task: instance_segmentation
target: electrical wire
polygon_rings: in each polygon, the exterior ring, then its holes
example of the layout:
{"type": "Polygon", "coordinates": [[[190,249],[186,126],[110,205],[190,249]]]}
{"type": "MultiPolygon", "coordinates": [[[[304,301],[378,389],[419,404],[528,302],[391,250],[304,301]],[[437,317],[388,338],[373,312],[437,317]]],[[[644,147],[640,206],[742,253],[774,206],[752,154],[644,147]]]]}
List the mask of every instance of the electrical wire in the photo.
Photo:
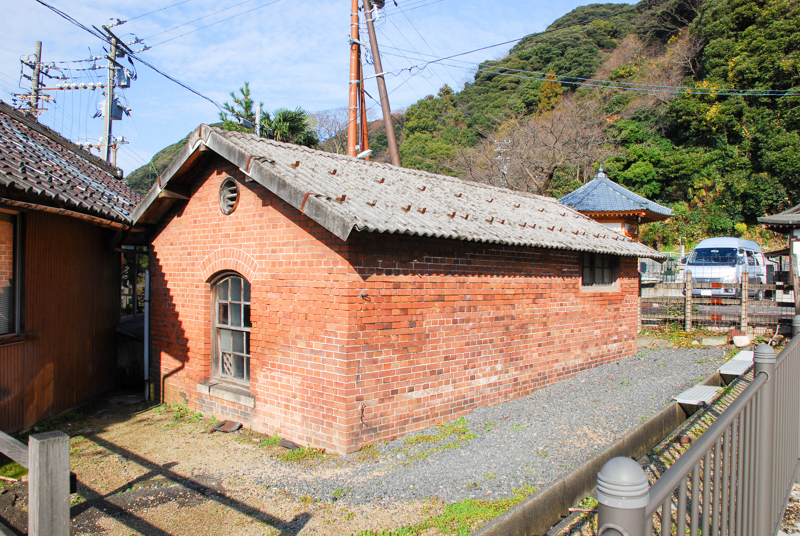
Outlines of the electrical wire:
{"type": "Polygon", "coordinates": [[[281,1],[282,0],[273,0],[273,1],[256,7],[224,19],[212,23],[168,39],[147,47],[146,50],[149,50],[155,47],[174,40],[207,28],[230,20],[259,9],[273,5],[281,1]]]}
{"type": "MultiPolygon", "coordinates": [[[[418,0],[407,5],[403,3],[405,11],[409,11],[425,7],[429,7],[430,5],[442,2],[443,0],[433,0],[429,1],[425,0],[418,0]]],[[[397,11],[402,10],[399,5],[396,7],[385,7],[383,11],[387,15],[397,11]]]]}
{"type": "MultiPolygon", "coordinates": [[[[406,11],[401,8],[399,8],[400,11],[411,26],[417,34],[422,40],[431,52],[435,55],[436,53],[428,42],[408,16],[406,13],[406,11]]],[[[445,68],[449,76],[454,80],[455,79],[449,71],[445,68]]],[[[442,80],[442,81],[444,85],[444,81],[442,80]]]]}
{"type": "MultiPolygon", "coordinates": [[[[146,142],[140,132],[133,116],[130,116],[136,132],[139,137],[143,147],[148,154],[149,152],[146,142]]],[[[123,93],[123,97],[125,97],[127,103],[127,98],[124,93],[124,90],[123,93]]]]}
{"type": "Polygon", "coordinates": [[[163,11],[189,2],[193,0],[184,0],[152,11],[133,17],[129,18],[125,21],[120,22],[119,24],[123,24],[127,22],[148,16],[158,12],[163,11]]]}
{"type": "MultiPolygon", "coordinates": [[[[417,54],[419,53],[411,42],[397,26],[392,19],[387,17],[387,18],[392,25],[397,31],[400,35],[404,39],[410,44],[417,54]]],[[[433,71],[433,73],[440,81],[444,85],[446,84],[444,80],[439,76],[437,72],[433,71]]],[[[390,42],[390,44],[394,45],[387,35],[383,31],[382,34],[386,40],[390,42]]],[[[410,59],[406,57],[406,60],[410,63],[412,63],[410,59]]],[[[418,35],[420,33],[417,31],[418,35]]]]}
{"type": "MultiPolygon", "coordinates": [[[[225,113],[230,113],[221,105],[209,97],[203,94],[164,72],[138,56],[138,54],[130,50],[126,45],[122,46],[127,50],[129,57],[134,58],[141,63],[167,79],[209,102],[225,113]]],[[[101,34],[92,29],[88,28],[78,21],[62,11],[48,4],[42,0],[34,0],[38,3],[50,9],[69,22],[98,38],[105,43],[111,44],[107,36],[101,34]]]]}
{"type": "Polygon", "coordinates": [[[218,14],[240,6],[252,2],[256,0],[243,0],[243,1],[228,7],[222,9],[192,20],[154,34],[143,39],[144,40],[148,40],[152,38],[172,31],[218,14]]]}
{"type": "MultiPolygon", "coordinates": [[[[471,64],[475,67],[468,67],[460,65],[450,65],[453,67],[500,76],[506,76],[529,80],[542,81],[556,81],[567,85],[593,87],[642,92],[650,92],[720,96],[767,96],[771,97],[800,96],[800,89],[778,90],[699,87],[644,84],[577,77],[573,77],[549,74],[541,71],[530,71],[503,67],[481,66],[483,64],[471,64]]],[[[403,70],[420,69],[425,69],[415,66],[403,70]]],[[[387,72],[396,76],[401,73],[387,72]]]]}
{"type": "MultiPolygon", "coordinates": [[[[439,89],[431,82],[429,77],[425,77],[426,80],[435,92],[439,89]]],[[[392,45],[394,44],[389,37],[382,33],[384,39],[388,41],[392,45]]],[[[391,62],[387,59],[384,60],[389,64],[390,68],[393,68],[391,62]]],[[[413,63],[410,59],[405,56],[403,56],[409,63],[413,63]]],[[[444,82],[440,77],[440,81],[444,84],[444,82]]],[[[383,70],[386,71],[386,69],[383,70]]]]}

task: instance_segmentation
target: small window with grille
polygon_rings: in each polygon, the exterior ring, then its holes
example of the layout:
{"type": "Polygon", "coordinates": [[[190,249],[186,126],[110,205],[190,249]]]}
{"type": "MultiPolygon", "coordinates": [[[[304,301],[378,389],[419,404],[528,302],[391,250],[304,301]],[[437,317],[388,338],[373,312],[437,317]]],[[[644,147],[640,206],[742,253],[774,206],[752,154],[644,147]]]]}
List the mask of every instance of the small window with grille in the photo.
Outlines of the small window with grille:
{"type": "Polygon", "coordinates": [[[213,310],[215,345],[215,375],[222,379],[245,383],[250,381],[250,331],[251,327],[250,310],[250,283],[244,278],[236,274],[230,274],[217,281],[213,286],[213,298],[214,306],[213,310]]]}
{"type": "Polygon", "coordinates": [[[616,282],[619,264],[619,257],[614,255],[590,253],[584,253],[582,257],[582,287],[608,285],[612,285],[616,282]]]}
{"type": "Polygon", "coordinates": [[[219,194],[219,202],[220,208],[223,214],[228,215],[232,213],[237,207],[239,200],[239,188],[237,183],[233,178],[229,177],[221,183],[219,194]]]}

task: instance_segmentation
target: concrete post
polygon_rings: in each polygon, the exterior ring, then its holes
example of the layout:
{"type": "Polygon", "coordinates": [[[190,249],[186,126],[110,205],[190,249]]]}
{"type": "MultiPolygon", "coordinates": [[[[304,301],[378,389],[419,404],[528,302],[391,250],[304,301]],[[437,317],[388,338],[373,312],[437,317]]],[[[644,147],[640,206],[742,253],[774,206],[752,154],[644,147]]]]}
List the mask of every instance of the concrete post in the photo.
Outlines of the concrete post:
{"type": "Polygon", "coordinates": [[[774,512],[772,492],[772,484],[774,479],[773,470],[775,431],[776,369],[777,356],[774,349],[766,344],[759,344],[754,351],[754,375],[758,375],[765,372],[768,376],[768,380],[763,386],[759,394],[758,413],[756,424],[756,488],[755,492],[756,500],[755,511],[756,517],[755,534],[772,534],[774,512]]]}
{"type": "Polygon", "coordinates": [[[645,512],[649,499],[649,482],[644,470],[633,460],[623,457],[616,457],[606,463],[598,474],[597,486],[598,514],[598,533],[607,536],[645,536],[647,527],[645,512]]]}
{"type": "Polygon", "coordinates": [[[800,315],[795,315],[792,320],[792,337],[793,337],[799,333],[800,333],[800,315]]]}
{"type": "Polygon", "coordinates": [[[747,304],[749,296],[749,275],[747,271],[742,273],[741,290],[741,301],[740,324],[740,329],[746,333],[748,320],[747,315],[747,304]]]}
{"type": "Polygon", "coordinates": [[[690,271],[686,271],[685,278],[685,309],[684,313],[685,319],[685,331],[690,332],[692,328],[692,274],[690,271]]]}

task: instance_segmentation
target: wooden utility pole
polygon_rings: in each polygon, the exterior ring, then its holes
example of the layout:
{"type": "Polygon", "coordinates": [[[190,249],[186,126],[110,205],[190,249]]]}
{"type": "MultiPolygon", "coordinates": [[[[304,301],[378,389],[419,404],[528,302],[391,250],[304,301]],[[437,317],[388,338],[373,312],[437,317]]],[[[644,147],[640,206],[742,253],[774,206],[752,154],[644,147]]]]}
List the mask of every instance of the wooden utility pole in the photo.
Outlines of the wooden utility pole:
{"type": "Polygon", "coordinates": [[[384,76],[372,16],[372,6],[370,0],[363,0],[363,3],[373,58],[384,121],[387,139],[388,147],[392,164],[399,167],[401,166],[400,158],[389,103],[384,76]]]}
{"type": "Polygon", "coordinates": [[[351,24],[350,53],[349,102],[348,114],[347,143],[347,155],[352,156],[357,156],[357,151],[356,147],[358,136],[357,120],[358,116],[358,94],[360,55],[359,31],[358,0],[351,0],[351,24]]]}

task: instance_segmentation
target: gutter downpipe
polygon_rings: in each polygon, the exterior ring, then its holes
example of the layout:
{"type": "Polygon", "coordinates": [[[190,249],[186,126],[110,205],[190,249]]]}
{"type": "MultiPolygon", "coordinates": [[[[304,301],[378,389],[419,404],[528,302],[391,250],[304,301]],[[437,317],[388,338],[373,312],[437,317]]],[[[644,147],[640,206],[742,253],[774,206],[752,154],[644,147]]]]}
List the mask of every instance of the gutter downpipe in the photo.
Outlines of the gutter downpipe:
{"type": "Polygon", "coordinates": [[[150,355],[149,342],[150,304],[150,272],[149,269],[145,271],[145,293],[144,316],[144,374],[145,392],[144,397],[146,402],[150,400],[150,355]]]}

